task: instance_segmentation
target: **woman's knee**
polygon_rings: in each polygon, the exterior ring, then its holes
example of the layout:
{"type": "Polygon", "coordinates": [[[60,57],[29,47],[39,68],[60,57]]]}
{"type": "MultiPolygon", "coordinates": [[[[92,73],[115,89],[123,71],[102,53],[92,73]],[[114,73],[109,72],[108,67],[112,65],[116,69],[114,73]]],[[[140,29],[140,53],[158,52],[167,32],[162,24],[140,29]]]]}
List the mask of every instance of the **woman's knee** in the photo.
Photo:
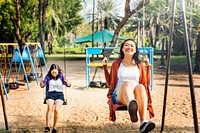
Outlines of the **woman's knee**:
{"type": "Polygon", "coordinates": [[[134,93],[139,94],[137,93],[145,95],[146,93],[145,87],[141,84],[138,84],[135,88],[134,93]]]}
{"type": "Polygon", "coordinates": [[[47,110],[48,112],[52,112],[53,108],[53,105],[49,104],[48,105],[47,110]]]}

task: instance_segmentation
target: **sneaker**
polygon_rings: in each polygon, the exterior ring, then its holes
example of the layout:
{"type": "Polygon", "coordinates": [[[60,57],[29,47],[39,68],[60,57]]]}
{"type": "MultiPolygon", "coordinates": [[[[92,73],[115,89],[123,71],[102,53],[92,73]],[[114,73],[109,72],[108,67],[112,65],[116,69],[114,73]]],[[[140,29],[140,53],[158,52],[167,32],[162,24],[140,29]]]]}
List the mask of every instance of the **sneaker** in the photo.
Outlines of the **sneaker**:
{"type": "Polygon", "coordinates": [[[132,122],[137,122],[138,120],[137,114],[138,106],[137,101],[136,100],[132,100],[129,104],[128,109],[128,113],[129,111],[130,118],[132,122]]]}
{"type": "Polygon", "coordinates": [[[50,128],[49,127],[45,127],[44,132],[49,132],[50,130],[50,128]]]}
{"type": "Polygon", "coordinates": [[[144,122],[140,127],[140,133],[147,133],[151,131],[155,128],[155,123],[152,121],[147,121],[149,122],[144,122]]]}
{"type": "Polygon", "coordinates": [[[52,133],[56,133],[57,131],[57,130],[53,128],[52,133]]]}

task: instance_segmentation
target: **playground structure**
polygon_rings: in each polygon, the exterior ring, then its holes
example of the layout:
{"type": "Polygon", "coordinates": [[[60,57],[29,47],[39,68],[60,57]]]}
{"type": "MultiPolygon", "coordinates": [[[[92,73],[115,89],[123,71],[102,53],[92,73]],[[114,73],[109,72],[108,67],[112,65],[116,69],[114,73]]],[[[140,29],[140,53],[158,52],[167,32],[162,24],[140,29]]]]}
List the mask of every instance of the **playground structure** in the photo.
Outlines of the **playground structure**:
{"type": "MultiPolygon", "coordinates": [[[[102,67],[102,63],[100,61],[100,63],[95,62],[91,62],[90,59],[91,55],[99,55],[103,53],[101,52],[105,49],[108,49],[116,51],[120,48],[108,47],[103,48],[97,47],[92,47],[90,48],[86,48],[86,88],[90,87],[89,86],[90,80],[90,70],[91,68],[89,67],[96,67],[94,76],[96,76],[95,75],[98,68],[102,67]]],[[[154,62],[153,58],[154,52],[152,47],[141,47],[139,48],[138,48],[140,55],[148,55],[150,64],[152,65],[150,81],[150,86],[152,90],[153,87],[153,68],[154,68],[153,66],[154,62]]],[[[111,66],[112,64],[113,63],[108,63],[108,66],[111,66]]],[[[94,78],[93,76],[93,80],[94,78]]]]}
{"type": "MultiPolygon", "coordinates": [[[[183,25],[184,32],[185,50],[187,59],[188,69],[188,74],[190,89],[191,101],[192,105],[193,117],[194,123],[194,127],[195,133],[199,133],[198,117],[197,116],[196,103],[194,90],[194,86],[192,74],[192,67],[191,58],[188,35],[186,19],[185,7],[185,3],[184,0],[180,0],[180,7],[182,15],[183,25]]],[[[166,76],[165,83],[165,88],[163,104],[162,122],[161,125],[161,133],[164,129],[165,118],[166,106],[167,96],[168,84],[168,80],[170,68],[170,64],[171,50],[173,38],[174,22],[175,15],[176,11],[176,0],[173,0],[172,5],[171,21],[170,26],[169,49],[167,55],[168,55],[167,62],[166,76]]]]}
{"type": "Polygon", "coordinates": [[[19,48],[17,43],[1,43],[0,45],[3,51],[2,52],[1,56],[2,60],[1,61],[1,65],[0,67],[2,67],[1,70],[1,76],[0,76],[2,84],[4,91],[5,96],[6,94],[6,99],[8,99],[7,89],[8,89],[10,82],[9,84],[9,79],[11,76],[12,75],[13,80],[13,84],[11,84],[17,88],[18,86],[18,77],[20,73],[20,68],[22,67],[26,81],[29,90],[30,88],[30,86],[27,77],[24,64],[22,58],[19,48]],[[14,80],[14,76],[13,78],[14,73],[12,71],[12,63],[15,62],[15,69],[17,66],[16,62],[17,63],[19,63],[18,66],[18,70],[16,69],[16,73],[15,83],[14,80]],[[11,56],[9,55],[8,54],[8,46],[12,46],[13,47],[13,51],[11,56]]]}
{"type": "Polygon", "coordinates": [[[28,42],[26,43],[25,44],[25,45],[23,49],[22,56],[23,61],[26,61],[26,73],[28,73],[29,80],[33,80],[33,79],[35,80],[37,85],[38,85],[38,78],[42,77],[42,70],[41,66],[42,68],[41,59],[42,59],[46,69],[47,72],[48,70],[48,69],[46,61],[44,57],[44,55],[42,49],[40,45],[40,43],[36,42],[28,42]],[[39,65],[40,69],[40,74],[36,72],[36,67],[37,69],[39,65]],[[38,64],[38,60],[39,58],[39,62],[38,64]],[[27,65],[29,64],[30,66],[27,65]]]}
{"type": "Polygon", "coordinates": [[[22,55],[20,51],[17,43],[0,43],[1,48],[2,50],[1,59],[2,59],[0,63],[1,71],[0,80],[1,78],[3,88],[4,90],[4,94],[6,95],[6,99],[8,99],[8,91],[9,87],[18,88],[19,86],[19,84],[18,79],[21,71],[21,67],[22,67],[24,75],[24,80],[26,80],[28,90],[30,90],[29,80],[30,80],[29,74],[28,76],[27,73],[30,72],[30,68],[29,67],[25,67],[26,62],[28,62],[31,66],[31,70],[33,72],[34,80],[35,78],[37,85],[38,83],[38,77],[41,77],[42,73],[42,69],[41,67],[41,72],[40,74],[36,73],[35,66],[39,66],[42,67],[41,63],[39,64],[37,63],[37,59],[40,59],[40,63],[42,58],[46,68],[46,71],[48,71],[47,65],[44,56],[43,52],[41,48],[40,43],[26,43],[23,48],[22,53],[22,55]],[[8,46],[14,47],[13,48],[12,54],[8,54],[8,46]],[[14,74],[12,69],[13,63],[15,66],[15,70],[16,72],[14,74]],[[14,82],[10,83],[9,84],[9,79],[12,78],[14,82]],[[34,51],[32,48],[30,51],[30,47],[28,46],[30,46],[34,47],[34,51]],[[15,78],[14,80],[14,76],[15,74],[15,78]],[[32,55],[31,53],[32,51],[32,55]]]}

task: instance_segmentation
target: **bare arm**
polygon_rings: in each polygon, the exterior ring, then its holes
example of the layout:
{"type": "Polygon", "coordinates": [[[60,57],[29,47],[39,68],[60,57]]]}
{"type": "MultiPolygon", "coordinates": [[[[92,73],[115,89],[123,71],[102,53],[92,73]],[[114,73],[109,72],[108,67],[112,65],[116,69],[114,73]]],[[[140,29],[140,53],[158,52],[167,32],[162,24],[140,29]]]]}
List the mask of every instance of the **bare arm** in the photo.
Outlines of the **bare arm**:
{"type": "Polygon", "coordinates": [[[67,87],[71,87],[71,83],[68,81],[66,77],[64,79],[65,82],[67,87]]]}
{"type": "Polygon", "coordinates": [[[102,59],[103,66],[104,74],[106,81],[106,83],[109,87],[110,85],[110,73],[108,72],[108,68],[107,67],[108,61],[107,57],[104,57],[103,61],[102,59]]]}

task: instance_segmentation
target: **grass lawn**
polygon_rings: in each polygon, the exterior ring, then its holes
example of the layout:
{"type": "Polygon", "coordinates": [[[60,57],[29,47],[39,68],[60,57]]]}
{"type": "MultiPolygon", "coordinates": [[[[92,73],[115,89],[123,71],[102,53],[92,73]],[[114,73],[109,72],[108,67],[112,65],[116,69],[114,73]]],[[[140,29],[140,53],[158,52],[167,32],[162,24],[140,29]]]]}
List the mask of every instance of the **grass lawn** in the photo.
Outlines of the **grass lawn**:
{"type": "MultiPolygon", "coordinates": [[[[65,58],[68,60],[85,60],[86,58],[86,54],[65,54],[65,58]]],[[[47,60],[50,59],[57,59],[60,60],[58,59],[63,60],[64,58],[64,54],[50,54],[52,55],[45,54],[45,56],[47,60]]],[[[98,59],[96,54],[95,56],[94,54],[94,60],[102,60],[103,59],[103,55],[98,55],[98,59]]],[[[111,55],[110,59],[112,60],[117,59],[118,56],[114,55],[111,55]]]]}
{"type": "MultiPolygon", "coordinates": [[[[81,60],[85,59],[86,55],[85,57],[85,54],[65,54],[65,58],[69,60],[81,60]]],[[[62,59],[60,60],[64,59],[64,54],[54,54],[48,55],[50,54],[45,54],[45,58],[46,56],[47,60],[50,59],[62,59]]]]}
{"type": "MultiPolygon", "coordinates": [[[[171,55],[170,64],[170,66],[176,67],[180,67],[187,66],[187,60],[186,55],[177,56],[171,55]]],[[[195,56],[193,56],[191,60],[192,64],[193,67],[195,64],[195,56]]],[[[160,64],[160,60],[157,61],[155,63],[156,66],[160,64]]],[[[157,58],[158,56],[159,60],[161,57],[160,55],[156,55],[157,58]]],[[[167,65],[167,60],[165,60],[165,65],[167,65]]]]}
{"type": "MultiPolygon", "coordinates": [[[[173,66],[186,66],[187,64],[187,59],[185,55],[177,56],[171,55],[171,60],[170,64],[173,66]]],[[[84,54],[65,54],[65,58],[68,60],[85,60],[86,55],[84,54]]],[[[51,59],[62,59],[60,60],[64,59],[64,54],[50,54],[52,55],[45,54],[46,58],[48,59],[46,60],[51,59]]],[[[193,58],[191,59],[193,66],[195,63],[195,59],[193,55],[193,58]]],[[[153,62],[156,64],[154,65],[158,65],[160,64],[160,60],[153,62]]],[[[112,57],[114,56],[111,56],[111,60],[117,59],[118,56],[112,57]]],[[[101,55],[99,55],[99,59],[101,59],[104,57],[101,55]]],[[[156,55],[156,57],[160,58],[160,55],[156,55]]],[[[167,65],[167,60],[165,60],[165,64],[167,65]]],[[[96,60],[96,55],[94,56],[95,58],[96,60]]]]}
{"type": "Polygon", "coordinates": [[[4,129],[0,129],[0,133],[12,133],[4,129]]]}

